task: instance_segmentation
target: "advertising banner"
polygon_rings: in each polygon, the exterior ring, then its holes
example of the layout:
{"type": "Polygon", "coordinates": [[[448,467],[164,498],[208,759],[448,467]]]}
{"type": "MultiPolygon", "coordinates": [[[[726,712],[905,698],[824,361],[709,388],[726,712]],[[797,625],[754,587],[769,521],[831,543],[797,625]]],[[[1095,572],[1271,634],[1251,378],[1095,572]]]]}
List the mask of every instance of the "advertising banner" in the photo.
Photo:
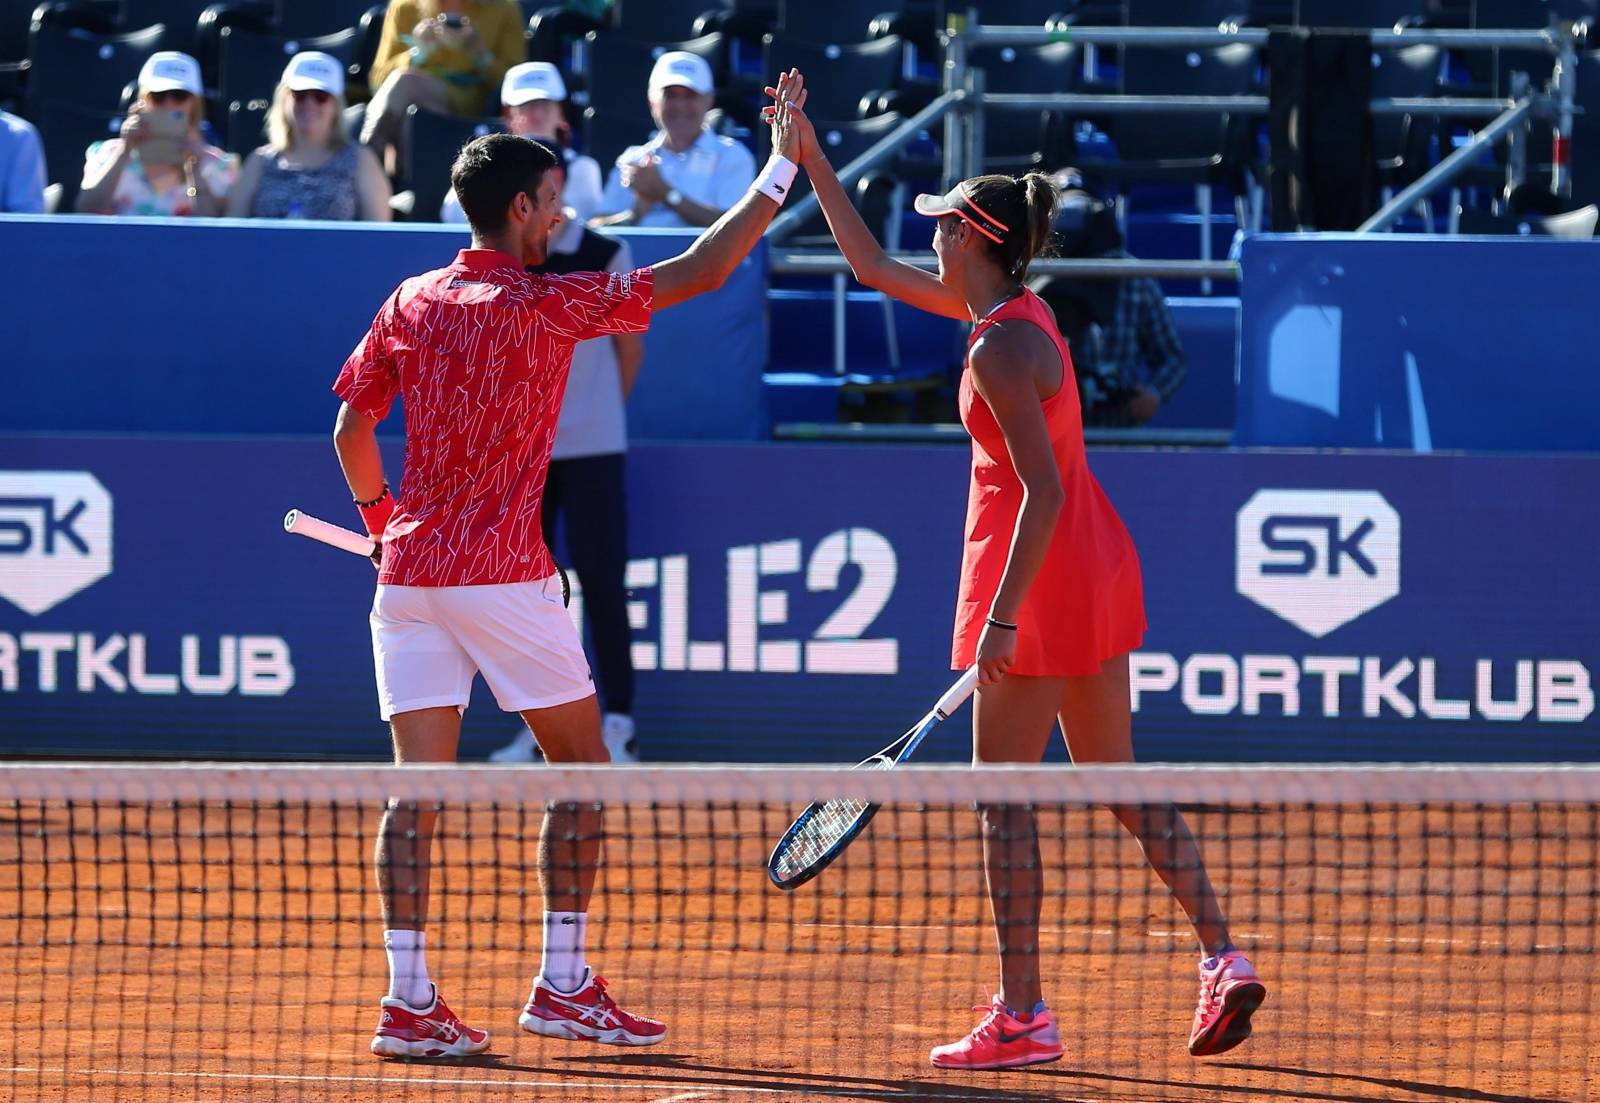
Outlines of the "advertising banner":
{"type": "MultiPolygon", "coordinates": [[[[1139,545],[1150,629],[1132,661],[1136,746],[1156,760],[1595,760],[1600,754],[1592,675],[1600,661],[1600,574],[1594,570],[1600,458],[1117,451],[1094,453],[1091,462],[1139,545]]],[[[273,757],[384,757],[388,735],[377,717],[368,626],[374,572],[363,559],[281,532],[281,516],[291,506],[346,526],[357,522],[327,441],[0,436],[0,753],[273,757]]],[[[637,446],[630,454],[630,612],[640,738],[656,760],[847,761],[862,758],[915,721],[946,685],[965,500],[967,451],[959,446],[685,445],[637,446]]],[[[516,729],[481,687],[465,719],[463,757],[482,756],[516,729]]],[[[929,759],[964,759],[971,751],[964,720],[943,726],[926,748],[929,759]]],[[[581,578],[570,611],[582,622],[581,578]]]]}

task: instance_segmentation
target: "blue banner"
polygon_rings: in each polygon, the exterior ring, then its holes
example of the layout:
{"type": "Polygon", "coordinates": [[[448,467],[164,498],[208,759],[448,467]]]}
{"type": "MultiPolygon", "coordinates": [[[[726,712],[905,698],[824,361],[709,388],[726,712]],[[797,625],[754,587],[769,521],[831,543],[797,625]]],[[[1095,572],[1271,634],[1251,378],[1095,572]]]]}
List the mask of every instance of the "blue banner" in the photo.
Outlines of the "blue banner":
{"type": "Polygon", "coordinates": [[[1392,449],[1563,452],[1600,450],[1600,377],[1585,364],[1594,339],[1592,320],[1579,304],[1596,298],[1600,243],[1550,239],[1315,234],[1249,236],[1243,245],[1242,320],[1236,444],[1247,446],[1368,447],[1392,449]]]}
{"type": "MultiPolygon", "coordinates": [[[[1600,458],[1115,451],[1094,454],[1093,464],[1140,546],[1151,630],[1133,660],[1137,744],[1142,757],[1163,760],[1600,760],[1592,674],[1600,660],[1600,573],[1593,568],[1600,458]]],[[[365,560],[280,531],[281,513],[293,506],[339,524],[357,523],[326,440],[0,437],[0,752],[249,757],[383,757],[388,737],[377,717],[367,622],[374,575],[365,560]]],[[[633,545],[629,576],[641,739],[657,760],[859,760],[919,717],[946,684],[968,458],[964,447],[662,445],[634,448],[629,461],[633,545]]],[[[481,691],[467,715],[463,755],[480,756],[517,728],[481,691]]],[[[930,741],[929,758],[966,758],[969,739],[960,720],[930,741]]]]}
{"type": "MultiPolygon", "coordinates": [[[[326,434],[334,417],[333,379],[386,297],[405,278],[449,264],[468,240],[464,227],[132,218],[62,218],[0,215],[0,251],[27,260],[28,278],[15,280],[0,305],[0,327],[10,365],[0,415],[0,432],[149,432],[227,434],[326,434]],[[84,324],[61,324],[64,300],[84,324]]],[[[765,244],[760,244],[719,289],[657,314],[645,338],[646,358],[628,405],[634,438],[756,440],[769,436],[762,377],[767,355],[765,244]]],[[[635,230],[622,233],[640,267],[677,255],[696,238],[691,231],[635,230]]],[[[396,432],[398,415],[382,431],[396,432]]]]}

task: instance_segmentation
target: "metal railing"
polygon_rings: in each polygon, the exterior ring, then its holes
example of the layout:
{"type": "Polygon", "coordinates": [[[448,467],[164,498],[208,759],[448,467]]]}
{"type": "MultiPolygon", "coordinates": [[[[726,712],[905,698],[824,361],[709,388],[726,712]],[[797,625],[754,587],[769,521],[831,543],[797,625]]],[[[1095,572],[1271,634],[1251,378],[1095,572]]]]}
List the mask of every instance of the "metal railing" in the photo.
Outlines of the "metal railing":
{"type": "MultiPolygon", "coordinates": [[[[1036,46],[1069,41],[1087,46],[1119,46],[1216,48],[1230,45],[1265,46],[1270,38],[1267,29],[1226,25],[1216,28],[1061,27],[985,27],[973,9],[943,36],[945,54],[941,95],[836,172],[846,190],[867,174],[891,162],[918,134],[942,122],[944,129],[943,187],[976,174],[982,164],[984,119],[987,111],[1072,111],[1105,115],[1148,113],[1234,114],[1257,117],[1269,112],[1270,99],[1259,95],[1205,96],[986,93],[983,72],[968,65],[969,50],[977,46],[1036,46]]],[[[1464,170],[1484,147],[1509,135],[1512,145],[1509,171],[1521,175],[1529,119],[1542,114],[1554,120],[1552,191],[1570,195],[1569,153],[1579,44],[1586,39],[1588,27],[1582,22],[1534,30],[1448,30],[1416,27],[1376,28],[1369,33],[1372,49],[1389,51],[1428,45],[1458,50],[1483,49],[1549,50],[1557,55],[1548,93],[1528,90],[1525,78],[1513,86],[1514,97],[1377,97],[1369,104],[1373,114],[1492,120],[1465,144],[1383,206],[1359,230],[1366,233],[1391,227],[1406,210],[1464,170]]],[[[1200,279],[1238,280],[1238,264],[1208,259],[1208,237],[1200,261],[1045,259],[1032,264],[1032,274],[1103,278],[1142,276],[1200,279]]],[[[849,265],[838,253],[806,254],[792,252],[773,255],[772,272],[833,276],[836,372],[846,374],[845,333],[849,265]]],[[[767,232],[770,242],[783,242],[815,215],[819,202],[811,192],[782,214],[767,232]]],[[[897,256],[924,269],[937,267],[931,254],[897,256]]],[[[891,353],[896,348],[890,319],[891,353]]]]}

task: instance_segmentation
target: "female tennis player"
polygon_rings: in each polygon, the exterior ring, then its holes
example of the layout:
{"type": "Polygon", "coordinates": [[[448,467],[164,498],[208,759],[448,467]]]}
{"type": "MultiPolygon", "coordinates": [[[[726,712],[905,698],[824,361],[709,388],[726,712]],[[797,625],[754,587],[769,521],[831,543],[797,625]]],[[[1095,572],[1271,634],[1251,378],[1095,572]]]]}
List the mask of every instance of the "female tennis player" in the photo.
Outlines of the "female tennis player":
{"type": "MultiPolygon", "coordinates": [[[[789,115],[801,132],[804,163],[828,222],[857,280],[925,311],[974,323],[958,397],[961,417],[973,441],[973,462],[952,661],[955,669],[980,666],[979,688],[974,707],[974,759],[979,762],[1039,762],[1058,718],[1073,762],[1132,762],[1128,653],[1140,643],[1145,625],[1139,562],[1131,538],[1087,465],[1077,392],[1068,350],[1048,307],[1024,285],[1029,262],[1050,239],[1057,195],[1047,176],[988,176],[965,180],[944,196],[919,195],[915,210],[936,219],[937,276],[889,257],[865,226],[837,179],[802,110],[789,115]]],[[[1037,935],[1043,887],[1035,819],[1027,807],[988,806],[981,809],[984,862],[1000,954],[1001,988],[969,1036],[931,1051],[932,1064],[943,1068],[991,1069],[1058,1060],[1064,1053],[1059,1031],[1042,997],[1037,935]]],[[[1120,806],[1112,809],[1184,909],[1201,942],[1200,993],[1188,1047],[1194,1056],[1218,1055],[1243,1041],[1266,990],[1249,962],[1233,943],[1195,842],[1176,807],[1120,806]]]]}

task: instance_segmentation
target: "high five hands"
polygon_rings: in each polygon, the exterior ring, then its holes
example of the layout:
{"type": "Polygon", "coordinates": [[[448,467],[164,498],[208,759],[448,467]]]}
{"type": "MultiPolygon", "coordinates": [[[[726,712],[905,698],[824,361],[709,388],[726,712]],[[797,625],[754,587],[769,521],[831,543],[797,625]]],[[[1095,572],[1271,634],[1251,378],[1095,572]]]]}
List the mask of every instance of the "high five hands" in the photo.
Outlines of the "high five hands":
{"type": "Polygon", "coordinates": [[[764,90],[775,102],[763,109],[763,120],[770,124],[772,131],[772,149],[797,165],[817,152],[815,133],[803,110],[807,97],[803,76],[794,68],[779,76],[776,87],[768,86],[764,90]]]}

